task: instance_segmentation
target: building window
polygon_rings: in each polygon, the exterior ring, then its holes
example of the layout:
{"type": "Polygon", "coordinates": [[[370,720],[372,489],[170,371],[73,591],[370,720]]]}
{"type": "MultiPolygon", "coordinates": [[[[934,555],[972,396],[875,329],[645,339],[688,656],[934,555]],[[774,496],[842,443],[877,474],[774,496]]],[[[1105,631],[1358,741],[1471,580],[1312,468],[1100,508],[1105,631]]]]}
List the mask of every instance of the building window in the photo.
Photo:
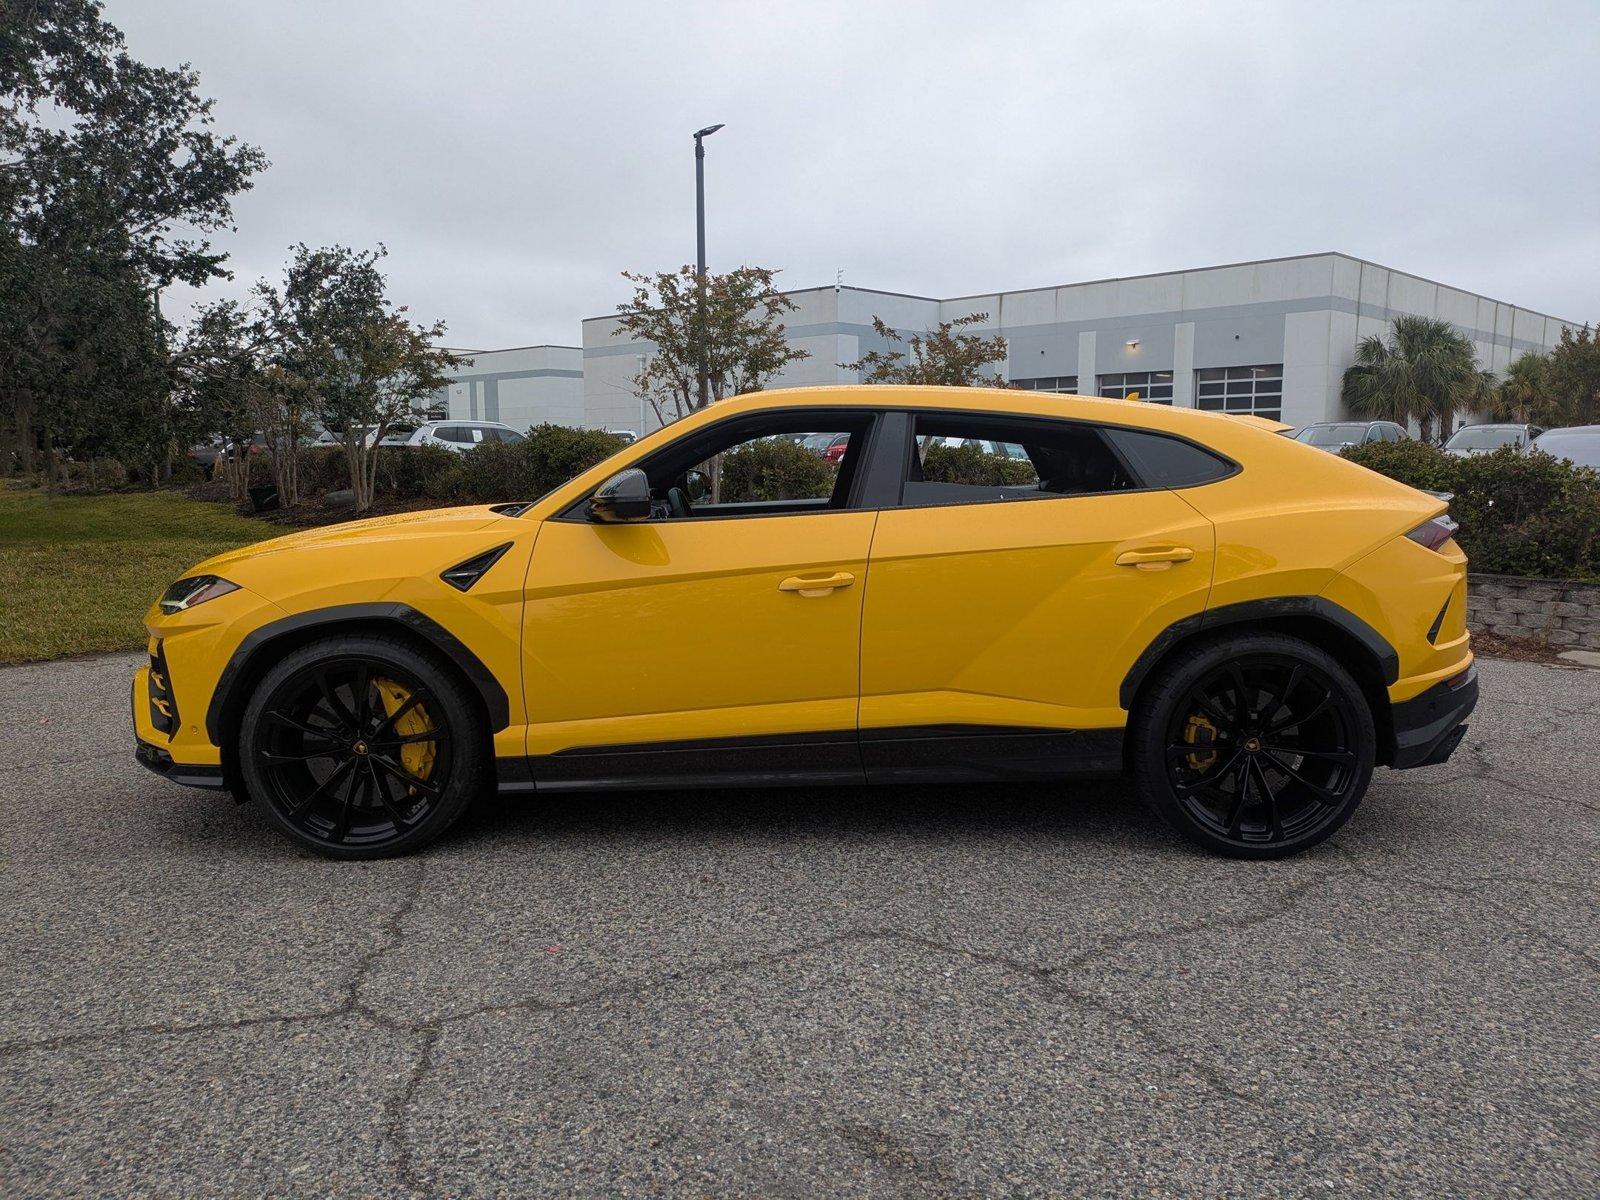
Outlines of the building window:
{"type": "Polygon", "coordinates": [[[1173,400],[1173,371],[1162,371],[1104,375],[1098,376],[1098,394],[1103,397],[1126,399],[1129,395],[1137,393],[1140,400],[1168,404],[1173,400]]]}
{"type": "Polygon", "coordinates": [[[1077,375],[1069,376],[1043,377],[1011,380],[1012,385],[1018,389],[1067,394],[1076,394],[1078,386],[1077,375]]]}
{"type": "Polygon", "coordinates": [[[1265,365],[1200,369],[1196,371],[1196,406],[1204,410],[1253,415],[1281,421],[1283,364],[1265,365]]]}

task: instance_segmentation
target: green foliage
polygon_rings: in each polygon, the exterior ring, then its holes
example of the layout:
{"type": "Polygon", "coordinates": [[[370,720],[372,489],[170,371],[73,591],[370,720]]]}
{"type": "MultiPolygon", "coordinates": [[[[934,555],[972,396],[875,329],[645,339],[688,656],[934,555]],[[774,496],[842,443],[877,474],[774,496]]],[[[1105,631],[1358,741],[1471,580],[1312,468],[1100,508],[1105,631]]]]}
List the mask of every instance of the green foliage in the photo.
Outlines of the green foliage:
{"type": "Polygon", "coordinates": [[[1413,419],[1419,422],[1424,442],[1431,439],[1435,420],[1447,419],[1459,409],[1486,409],[1495,391],[1494,376],[1478,368],[1472,342],[1444,320],[1415,316],[1395,317],[1388,340],[1373,334],[1359,341],[1354,364],[1343,374],[1342,399],[1352,415],[1378,420],[1389,420],[1404,424],[1413,419]]]}
{"type": "Polygon", "coordinates": [[[319,496],[330,492],[349,489],[350,485],[348,462],[342,447],[329,445],[318,445],[301,448],[299,455],[299,484],[302,495],[319,496]]]}
{"type": "Polygon", "coordinates": [[[1493,421],[1539,425],[1549,427],[1566,423],[1564,406],[1551,387],[1549,357],[1531,351],[1525,353],[1512,362],[1494,392],[1487,411],[1493,421]]]}
{"type": "Polygon", "coordinates": [[[966,327],[987,323],[988,313],[979,312],[939,323],[935,329],[906,338],[876,315],[872,322],[876,334],[892,347],[901,346],[905,349],[872,350],[853,362],[837,364],[841,369],[857,371],[863,384],[881,384],[1009,387],[1000,373],[984,374],[985,367],[1006,362],[1009,353],[1005,338],[998,334],[988,338],[962,332],[966,327]]]}
{"type": "Polygon", "coordinates": [[[835,469],[822,458],[787,438],[768,438],[743,445],[720,457],[719,501],[729,503],[807,499],[830,495],[834,483],[835,469]]]}
{"type": "Polygon", "coordinates": [[[418,499],[447,500],[459,490],[461,478],[461,455],[439,446],[424,445],[387,448],[378,463],[376,479],[377,494],[404,499],[418,499]]]}
{"type": "Polygon", "coordinates": [[[59,452],[76,459],[110,454],[154,477],[185,428],[171,401],[166,326],[155,303],[158,290],[176,281],[198,286],[224,273],[224,255],[213,251],[205,236],[232,226],[231,201],[267,163],[260,151],[212,130],[211,101],[200,97],[196,72],[147,66],[126,54],[122,37],[91,0],[34,0],[0,3],[0,312],[0,406],[16,442],[19,469],[30,474],[40,449],[51,466],[59,452]]]}
{"type": "Polygon", "coordinates": [[[934,444],[924,449],[922,460],[923,477],[926,481],[990,487],[1024,485],[1037,481],[1037,474],[1031,463],[989,453],[979,446],[966,444],[957,446],[934,444]]]}
{"type": "Polygon", "coordinates": [[[1345,447],[1342,456],[1379,473],[1422,490],[1452,492],[1456,489],[1459,465],[1464,461],[1428,443],[1407,439],[1395,442],[1378,442],[1345,447]]]}
{"type": "Polygon", "coordinates": [[[1565,416],[1565,423],[1576,424],[1600,423],[1600,332],[1585,326],[1582,330],[1563,329],[1558,345],[1549,357],[1548,386],[1565,416]]]}
{"type": "Polygon", "coordinates": [[[461,455],[457,491],[466,502],[491,503],[536,499],[623,448],[623,442],[616,435],[596,430],[581,430],[548,424],[532,427],[525,441],[515,444],[487,442],[461,455]]]}
{"type": "Polygon", "coordinates": [[[625,333],[654,347],[633,383],[638,394],[652,405],[659,422],[664,425],[699,409],[699,371],[703,353],[710,401],[759,390],[788,363],[809,357],[809,352],[789,345],[781,317],[797,306],[775,289],[775,270],[746,266],[724,274],[706,273],[703,283],[694,268],[686,265],[676,272],[622,273],[635,288],[633,299],[617,307],[621,317],[613,337],[625,333]]]}
{"type": "Polygon", "coordinates": [[[1450,513],[1460,524],[1457,540],[1469,557],[1471,570],[1523,576],[1600,581],[1600,474],[1542,453],[1525,454],[1512,447],[1460,459],[1418,442],[1400,442],[1346,448],[1344,457],[1417,488],[1454,493],[1450,513]]]}

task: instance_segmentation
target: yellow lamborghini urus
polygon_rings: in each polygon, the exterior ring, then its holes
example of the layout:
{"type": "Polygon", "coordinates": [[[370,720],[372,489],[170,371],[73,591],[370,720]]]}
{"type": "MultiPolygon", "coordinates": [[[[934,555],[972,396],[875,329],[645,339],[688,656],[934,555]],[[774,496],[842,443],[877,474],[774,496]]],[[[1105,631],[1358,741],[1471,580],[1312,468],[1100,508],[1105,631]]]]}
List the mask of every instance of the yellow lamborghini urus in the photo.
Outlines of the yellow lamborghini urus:
{"type": "Polygon", "coordinates": [[[771,392],[721,403],[643,439],[541,499],[361,521],[248,546],[199,564],[148,611],[149,660],[132,682],[138,760],[176,782],[256,800],[289,837],[324,854],[355,859],[408,852],[441,835],[484,788],[524,793],[639,787],[1059,779],[1120,773],[1180,833],[1224,855],[1276,858],[1318,843],[1352,817],[1374,770],[1442,763],[1458,745],[1478,693],[1466,623],[1466,563],[1441,500],[1227,416],[1146,404],[988,389],[842,387],[771,392]]]}

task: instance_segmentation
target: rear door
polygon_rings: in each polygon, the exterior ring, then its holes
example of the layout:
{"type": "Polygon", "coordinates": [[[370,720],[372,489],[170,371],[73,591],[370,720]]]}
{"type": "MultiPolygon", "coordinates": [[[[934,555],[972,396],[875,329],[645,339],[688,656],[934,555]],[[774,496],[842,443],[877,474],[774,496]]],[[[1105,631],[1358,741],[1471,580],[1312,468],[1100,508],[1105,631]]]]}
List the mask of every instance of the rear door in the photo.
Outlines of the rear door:
{"type": "Polygon", "coordinates": [[[1205,609],[1216,550],[1213,528],[1176,490],[1147,483],[1161,469],[1160,456],[1199,459],[1190,469],[1224,475],[1233,467],[1184,441],[1134,431],[1113,434],[1086,423],[962,413],[917,413],[899,505],[880,512],[873,539],[862,631],[860,725],[867,773],[880,779],[959,774],[964,761],[984,775],[1007,763],[1018,773],[1059,769],[1062,755],[1115,770],[1125,716],[1118,688],[1137,657],[1164,628],[1205,609]],[[1150,464],[1133,461],[1140,448],[1150,464]]]}

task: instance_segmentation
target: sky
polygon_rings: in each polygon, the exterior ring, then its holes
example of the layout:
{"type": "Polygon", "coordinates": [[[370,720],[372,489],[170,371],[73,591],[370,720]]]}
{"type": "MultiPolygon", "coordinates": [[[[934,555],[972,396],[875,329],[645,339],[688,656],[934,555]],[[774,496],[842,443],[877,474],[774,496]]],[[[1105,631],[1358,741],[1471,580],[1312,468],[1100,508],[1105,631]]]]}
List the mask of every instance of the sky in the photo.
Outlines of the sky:
{"type": "MultiPolygon", "coordinates": [[[[722,121],[727,127],[707,140],[708,266],[721,271],[746,263],[778,268],[781,287],[846,284],[941,298],[1335,250],[1568,319],[1600,320],[1600,2],[1214,3],[872,3],[414,3],[407,0],[106,0],[106,14],[144,62],[195,65],[221,128],[263,148],[273,164],[235,204],[237,232],[219,237],[236,277],[207,292],[241,297],[258,276],[278,277],[293,243],[387,246],[391,298],[422,320],[445,319],[449,345],[477,349],[579,341],[581,319],[612,312],[630,294],[620,271],[673,270],[695,258],[692,131],[722,121]]],[[[174,288],[164,304],[180,322],[196,294],[174,288]]]]}

